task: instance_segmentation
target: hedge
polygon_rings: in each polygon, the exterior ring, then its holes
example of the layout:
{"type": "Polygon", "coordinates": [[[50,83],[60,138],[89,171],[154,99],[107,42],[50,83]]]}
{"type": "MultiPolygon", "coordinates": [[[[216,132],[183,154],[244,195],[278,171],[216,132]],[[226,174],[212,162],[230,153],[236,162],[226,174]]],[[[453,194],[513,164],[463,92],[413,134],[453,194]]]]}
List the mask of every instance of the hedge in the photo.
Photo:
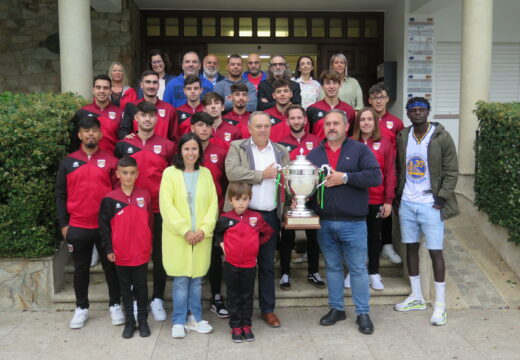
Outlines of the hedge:
{"type": "Polygon", "coordinates": [[[70,120],[77,109],[85,104],[85,100],[72,94],[43,93],[26,95],[5,92],[0,94],[0,257],[37,257],[50,255],[55,252],[60,241],[56,218],[54,190],[56,172],[60,159],[66,154],[70,136],[70,120]]]}
{"type": "Polygon", "coordinates": [[[487,103],[482,101],[477,103],[476,113],[479,123],[479,132],[475,146],[477,170],[475,180],[475,204],[487,213],[492,223],[505,227],[509,233],[509,241],[520,244],[520,103],[487,103]]]}

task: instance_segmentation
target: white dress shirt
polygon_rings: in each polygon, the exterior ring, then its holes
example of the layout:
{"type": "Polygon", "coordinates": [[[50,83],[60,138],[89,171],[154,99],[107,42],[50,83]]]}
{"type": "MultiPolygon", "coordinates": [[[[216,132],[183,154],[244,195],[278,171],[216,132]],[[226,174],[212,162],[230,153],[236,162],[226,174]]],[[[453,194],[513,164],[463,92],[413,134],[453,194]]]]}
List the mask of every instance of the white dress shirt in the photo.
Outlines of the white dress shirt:
{"type": "MultiPolygon", "coordinates": [[[[271,211],[277,208],[275,203],[276,193],[276,179],[265,179],[259,184],[252,185],[252,198],[249,204],[250,209],[263,211],[271,211]]],[[[251,141],[253,155],[255,166],[255,170],[263,171],[270,165],[274,163],[276,164],[276,159],[274,149],[270,140],[267,146],[261,150],[257,147],[253,141],[251,141]]]]}

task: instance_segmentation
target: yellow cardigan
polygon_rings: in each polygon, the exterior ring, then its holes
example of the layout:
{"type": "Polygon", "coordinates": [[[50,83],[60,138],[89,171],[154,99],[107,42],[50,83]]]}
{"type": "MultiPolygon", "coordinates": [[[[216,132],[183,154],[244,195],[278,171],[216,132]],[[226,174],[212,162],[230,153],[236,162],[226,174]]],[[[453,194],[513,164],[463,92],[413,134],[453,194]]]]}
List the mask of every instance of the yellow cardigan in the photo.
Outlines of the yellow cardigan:
{"type": "Polygon", "coordinates": [[[193,246],[187,243],[184,236],[188,231],[192,230],[190,212],[184,180],[183,172],[172,166],[164,170],[160,187],[159,199],[160,211],[163,220],[162,231],[162,253],[163,263],[166,273],[170,276],[177,276],[200,277],[205,275],[209,269],[212,244],[212,237],[218,214],[218,201],[215,186],[210,171],[204,167],[199,167],[199,173],[195,196],[196,230],[201,229],[205,235],[204,240],[193,246]]]}

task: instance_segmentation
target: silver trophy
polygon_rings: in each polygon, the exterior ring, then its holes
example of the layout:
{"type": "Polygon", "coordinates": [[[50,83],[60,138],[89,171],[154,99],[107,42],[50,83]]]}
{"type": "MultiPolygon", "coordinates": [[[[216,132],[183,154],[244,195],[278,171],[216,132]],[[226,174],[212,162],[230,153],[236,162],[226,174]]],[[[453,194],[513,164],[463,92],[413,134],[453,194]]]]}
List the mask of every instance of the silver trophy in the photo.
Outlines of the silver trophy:
{"type": "MultiPolygon", "coordinates": [[[[316,190],[319,186],[320,172],[326,171],[326,175],[330,173],[330,165],[324,164],[319,168],[313,165],[303,154],[303,149],[300,149],[300,155],[296,156],[296,159],[290,162],[285,168],[278,167],[283,172],[285,179],[285,187],[290,196],[295,200],[296,205],[291,207],[286,213],[286,217],[291,218],[309,218],[316,217],[315,212],[306,207],[306,199],[313,195],[316,190]]],[[[293,221],[294,225],[315,225],[317,220],[319,225],[319,219],[307,222],[303,219],[293,221]]]]}

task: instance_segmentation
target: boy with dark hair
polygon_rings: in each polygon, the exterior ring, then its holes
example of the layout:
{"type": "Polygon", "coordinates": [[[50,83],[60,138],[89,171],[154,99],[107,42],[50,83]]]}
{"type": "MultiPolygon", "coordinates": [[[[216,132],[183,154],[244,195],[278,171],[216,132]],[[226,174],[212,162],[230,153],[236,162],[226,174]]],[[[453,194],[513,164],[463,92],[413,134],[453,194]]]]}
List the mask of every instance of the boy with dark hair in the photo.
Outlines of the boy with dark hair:
{"type": "Polygon", "coordinates": [[[290,134],[290,130],[287,124],[287,110],[291,104],[291,100],[293,93],[290,87],[290,81],[283,78],[272,82],[273,91],[272,96],[275,102],[275,106],[263,110],[270,116],[271,127],[270,140],[274,142],[278,142],[290,134]]]}
{"type": "Polygon", "coordinates": [[[213,117],[214,121],[213,128],[213,135],[222,139],[226,142],[230,143],[235,140],[241,139],[242,135],[241,131],[236,127],[224,121],[223,122],[222,113],[224,109],[224,98],[219,94],[215,92],[210,92],[202,97],[202,103],[204,107],[204,111],[213,117]]]}
{"type": "Polygon", "coordinates": [[[256,263],[260,245],[268,241],[273,233],[271,226],[264,221],[261,214],[247,208],[252,197],[252,185],[240,182],[235,182],[229,184],[228,191],[229,199],[234,209],[221,215],[216,223],[215,234],[216,244],[220,246],[225,256],[224,269],[224,275],[227,285],[227,302],[230,319],[230,326],[232,330],[232,341],[241,343],[243,339],[250,342],[255,339],[254,335],[251,330],[252,320],[254,287],[256,272],[256,263]]]}
{"type": "Polygon", "coordinates": [[[152,226],[153,218],[150,195],[146,190],[134,186],[138,175],[137,161],[133,158],[126,156],[119,160],[116,174],[120,181],[120,187],[107,194],[102,200],[99,212],[99,227],[102,243],[108,260],[115,264],[120,286],[125,314],[125,326],[122,334],[123,338],[132,338],[135,330],[135,321],[133,307],[133,296],[137,301],[139,336],[146,337],[151,334],[147,321],[148,314],[147,305],[148,294],[147,285],[147,271],[152,242],[152,226]]]}
{"type": "Polygon", "coordinates": [[[179,130],[180,136],[190,132],[190,117],[194,114],[198,112],[203,112],[204,108],[201,102],[201,96],[203,89],[202,90],[201,79],[196,75],[189,75],[185,78],[183,90],[187,100],[186,103],[176,108],[176,112],[179,124],[179,130]]]}
{"type": "Polygon", "coordinates": [[[248,88],[245,84],[241,83],[237,83],[230,86],[232,105],[233,105],[232,110],[227,113],[223,116],[223,120],[237,127],[241,130],[242,134],[242,138],[247,138],[250,136],[248,128],[248,123],[250,112],[248,112],[246,108],[249,99],[248,94],[248,88]]]}

